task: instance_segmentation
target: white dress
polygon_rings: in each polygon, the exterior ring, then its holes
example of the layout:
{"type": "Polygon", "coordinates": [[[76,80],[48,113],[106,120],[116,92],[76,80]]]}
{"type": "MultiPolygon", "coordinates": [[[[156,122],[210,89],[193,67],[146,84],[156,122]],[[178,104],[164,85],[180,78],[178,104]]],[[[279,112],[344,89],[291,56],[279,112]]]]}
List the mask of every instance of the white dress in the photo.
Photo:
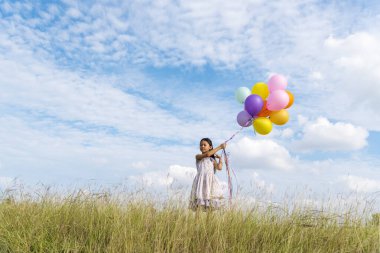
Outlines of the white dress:
{"type": "Polygon", "coordinates": [[[189,208],[194,209],[198,207],[208,207],[217,208],[221,207],[221,201],[223,198],[223,190],[219,181],[215,174],[213,161],[216,161],[212,157],[207,157],[196,161],[197,173],[194,179],[191,192],[189,208]]]}

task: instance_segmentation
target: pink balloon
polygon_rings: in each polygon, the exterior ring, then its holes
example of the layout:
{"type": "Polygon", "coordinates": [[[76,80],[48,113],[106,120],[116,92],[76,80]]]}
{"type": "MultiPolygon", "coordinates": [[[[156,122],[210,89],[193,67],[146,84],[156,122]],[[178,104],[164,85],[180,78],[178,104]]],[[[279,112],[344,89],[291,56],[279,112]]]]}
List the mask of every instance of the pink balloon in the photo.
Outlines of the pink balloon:
{"type": "Polygon", "coordinates": [[[269,94],[267,101],[267,109],[269,109],[271,111],[277,111],[282,109],[286,107],[289,101],[289,96],[286,91],[282,90],[275,90],[269,94]]]}
{"type": "Polygon", "coordinates": [[[275,90],[285,90],[285,89],[287,86],[287,80],[284,76],[276,74],[272,76],[271,76],[267,83],[268,85],[269,91],[272,92],[275,90]]]}

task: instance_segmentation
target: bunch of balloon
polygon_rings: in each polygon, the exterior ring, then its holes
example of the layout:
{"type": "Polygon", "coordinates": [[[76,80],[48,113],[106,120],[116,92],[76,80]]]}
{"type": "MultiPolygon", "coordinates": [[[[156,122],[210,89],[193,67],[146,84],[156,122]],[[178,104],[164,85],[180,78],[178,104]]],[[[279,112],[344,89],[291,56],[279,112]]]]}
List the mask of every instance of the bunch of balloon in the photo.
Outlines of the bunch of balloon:
{"type": "Polygon", "coordinates": [[[287,84],[287,79],[281,75],[275,74],[270,77],[267,83],[261,82],[254,84],[251,90],[246,87],[241,87],[236,90],[235,95],[236,98],[239,103],[244,104],[244,110],[238,113],[237,118],[238,124],[243,127],[248,127],[252,125],[256,133],[263,135],[269,134],[272,131],[273,125],[283,125],[287,123],[289,119],[289,114],[287,110],[294,102],[294,95],[288,90],[286,90],[287,84]]]}

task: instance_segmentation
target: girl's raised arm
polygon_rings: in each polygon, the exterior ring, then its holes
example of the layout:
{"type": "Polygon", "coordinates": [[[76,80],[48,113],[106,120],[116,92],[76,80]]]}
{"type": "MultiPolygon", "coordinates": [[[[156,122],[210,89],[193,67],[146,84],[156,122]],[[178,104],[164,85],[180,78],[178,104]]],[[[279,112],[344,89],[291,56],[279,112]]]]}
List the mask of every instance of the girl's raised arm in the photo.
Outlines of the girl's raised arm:
{"type": "Polygon", "coordinates": [[[209,157],[213,155],[217,152],[222,149],[225,149],[226,145],[226,143],[223,143],[218,146],[218,147],[206,152],[201,154],[197,154],[196,156],[196,160],[200,160],[206,157],[209,157]]]}

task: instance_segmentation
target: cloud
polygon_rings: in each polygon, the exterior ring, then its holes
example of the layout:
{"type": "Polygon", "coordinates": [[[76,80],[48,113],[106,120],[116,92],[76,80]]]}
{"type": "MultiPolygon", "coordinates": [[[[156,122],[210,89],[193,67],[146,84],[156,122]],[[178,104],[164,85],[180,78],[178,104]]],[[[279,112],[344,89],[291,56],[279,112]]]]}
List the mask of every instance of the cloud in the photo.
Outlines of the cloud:
{"type": "Polygon", "coordinates": [[[180,160],[185,164],[192,164],[194,157],[191,153],[192,147],[172,145],[164,145],[158,146],[132,137],[113,135],[98,129],[85,131],[56,122],[46,121],[24,120],[16,117],[2,116],[0,120],[0,142],[4,144],[0,146],[1,172],[21,178],[29,183],[40,182],[65,184],[74,181],[96,180],[100,183],[117,183],[127,177],[151,171],[159,171],[180,160]]]}
{"type": "Polygon", "coordinates": [[[291,170],[294,166],[294,161],[287,149],[272,140],[256,140],[248,137],[244,137],[235,143],[232,143],[228,148],[231,154],[232,160],[235,165],[236,166],[242,169],[254,169],[265,170],[270,169],[291,170]]]}
{"type": "Polygon", "coordinates": [[[6,177],[2,176],[0,178],[0,189],[3,191],[11,187],[16,183],[14,178],[10,177],[6,177]]]}
{"type": "MultiPolygon", "coordinates": [[[[180,160],[187,164],[191,163],[198,148],[198,138],[209,136],[216,141],[222,141],[234,128],[229,120],[235,123],[233,117],[220,121],[232,107],[226,102],[220,100],[215,92],[199,92],[200,86],[186,88],[186,94],[181,94],[182,87],[164,89],[139,70],[129,69],[120,77],[83,72],[66,68],[57,64],[44,54],[30,48],[20,40],[6,33],[0,33],[0,40],[0,84],[1,88],[0,99],[1,123],[0,127],[1,153],[2,168],[15,174],[36,179],[40,172],[47,176],[40,180],[55,180],[58,175],[67,174],[67,179],[82,178],[120,179],[127,174],[134,175],[139,170],[160,170],[180,160]],[[121,80],[124,85],[114,85],[121,80]],[[216,124],[221,130],[215,131],[216,124]],[[188,146],[194,143],[195,148],[188,146]],[[170,155],[178,151],[176,156],[170,155]]],[[[24,28],[31,32],[32,28],[24,28]]]]}
{"type": "Polygon", "coordinates": [[[171,165],[169,168],[168,175],[173,178],[173,182],[175,182],[180,185],[185,186],[191,185],[194,178],[197,172],[196,168],[183,166],[177,165],[171,165]]]}
{"type": "MultiPolygon", "coordinates": [[[[323,36],[310,36],[314,48],[307,47],[296,47],[298,51],[292,53],[292,58],[297,59],[298,63],[290,63],[285,66],[283,60],[273,65],[273,69],[283,69],[283,73],[289,73],[290,88],[294,92],[296,101],[292,109],[301,114],[316,117],[323,113],[324,117],[338,121],[343,121],[375,131],[380,130],[380,118],[377,117],[380,98],[379,83],[379,70],[380,62],[377,56],[380,51],[380,34],[369,26],[357,30],[353,29],[350,33],[340,32],[339,27],[332,31],[331,26],[323,36]]],[[[369,15],[365,18],[368,23],[377,23],[375,18],[369,15]]],[[[333,15],[337,18],[342,14],[338,12],[333,15]]],[[[334,22],[329,25],[336,25],[334,22]]]]}
{"type": "Polygon", "coordinates": [[[173,178],[168,175],[165,175],[161,172],[148,172],[138,176],[130,176],[129,179],[136,183],[140,183],[142,186],[152,188],[163,188],[170,186],[173,182],[173,178]]]}
{"type": "Polygon", "coordinates": [[[308,122],[303,126],[301,139],[293,143],[295,149],[299,151],[313,151],[317,150],[326,151],[347,151],[363,149],[367,144],[368,131],[362,127],[358,127],[348,123],[336,122],[338,123],[332,123],[327,119],[323,117],[320,117],[313,122],[308,122]]]}
{"type": "MultiPolygon", "coordinates": [[[[19,54],[13,50],[8,53],[4,52],[0,60],[1,85],[2,89],[0,96],[2,108],[12,108],[12,114],[27,114],[35,119],[51,120],[77,127],[92,129],[97,128],[108,129],[115,134],[127,134],[140,138],[165,139],[173,141],[192,142],[194,131],[201,133],[209,132],[217,118],[224,113],[219,110],[223,103],[213,98],[217,95],[200,94],[196,89],[187,89],[187,96],[179,95],[171,101],[168,107],[162,106],[161,102],[167,96],[174,95],[175,89],[161,97],[146,97],[138,92],[127,92],[125,87],[119,87],[112,84],[112,77],[76,73],[65,69],[61,69],[43,60],[39,60],[29,56],[31,52],[13,45],[20,50],[20,54],[25,52],[23,60],[19,60],[19,54]],[[208,110],[204,111],[204,105],[200,104],[197,100],[208,101],[217,101],[212,103],[208,102],[208,110]],[[200,121],[207,117],[215,113],[215,117],[200,121]]],[[[139,90],[148,88],[149,81],[140,76],[135,86],[143,86],[139,90]]],[[[157,89],[153,94],[160,93],[157,89]]],[[[3,42],[9,42],[5,37],[3,42]]],[[[132,78],[131,83],[136,82],[132,78]]],[[[223,124],[228,126],[228,122],[223,124]]]]}
{"type": "Polygon", "coordinates": [[[275,191],[275,187],[273,183],[269,183],[262,179],[258,173],[254,171],[252,175],[253,183],[258,189],[264,190],[266,193],[270,194],[274,192],[275,191]]]}
{"type": "Polygon", "coordinates": [[[343,176],[342,179],[349,189],[354,191],[367,193],[371,192],[380,191],[380,180],[351,175],[347,175],[349,176],[343,176]]]}
{"type": "Polygon", "coordinates": [[[174,66],[189,64],[202,67],[207,64],[234,69],[238,66],[251,66],[258,63],[264,67],[268,67],[284,54],[291,54],[301,48],[314,48],[316,41],[330,31],[329,8],[321,8],[317,1],[281,1],[269,3],[264,1],[246,1],[242,0],[229,2],[195,0],[197,1],[141,1],[130,3],[120,3],[112,0],[106,5],[100,2],[89,5],[85,2],[60,4],[34,5],[6,2],[2,5],[4,10],[12,9],[22,11],[23,15],[19,16],[17,12],[7,15],[2,28],[24,44],[35,48],[43,46],[43,50],[53,53],[58,49],[64,51],[63,56],[94,68],[106,62],[121,65],[128,63],[161,66],[167,65],[174,66]],[[98,61],[85,63],[84,58],[90,57],[98,61]],[[14,23],[18,25],[18,30],[11,30],[14,23]],[[33,36],[37,32],[38,36],[33,36]]]}
{"type": "MultiPolygon", "coordinates": [[[[354,30],[352,34],[342,36],[351,23],[341,25],[340,18],[347,18],[346,9],[350,8],[357,13],[356,5],[352,4],[340,10],[338,5],[299,0],[300,1],[278,1],[271,3],[263,1],[238,1],[222,3],[218,1],[193,1],[189,2],[159,1],[154,3],[143,1],[122,4],[111,1],[106,5],[102,3],[95,3],[90,6],[85,3],[75,3],[38,5],[4,2],[2,9],[8,14],[0,25],[4,34],[9,35],[7,43],[11,45],[21,45],[38,55],[56,61],[60,65],[100,70],[109,69],[123,71],[131,66],[204,66],[208,64],[214,68],[229,68],[244,76],[251,78],[265,77],[265,72],[279,72],[289,76],[296,99],[295,111],[315,116],[322,108],[328,118],[349,121],[367,128],[377,130],[380,123],[376,116],[380,93],[370,85],[378,83],[378,61],[376,57],[379,47],[379,37],[373,30],[365,31],[354,30]],[[45,19],[42,13],[49,13],[53,18],[45,19]],[[34,9],[38,6],[39,10],[36,14],[34,9]],[[11,8],[14,12],[8,13],[11,8]]],[[[374,17],[369,15],[364,18],[369,25],[374,17]]]]}
{"type": "Polygon", "coordinates": [[[281,137],[285,139],[288,139],[293,137],[294,135],[294,131],[290,128],[286,128],[282,130],[280,134],[281,137]]]}
{"type": "Polygon", "coordinates": [[[191,167],[201,137],[210,136],[217,145],[236,130],[235,114],[239,111],[233,102],[233,90],[244,82],[261,81],[271,72],[282,73],[289,77],[289,88],[297,99],[291,110],[292,115],[302,114],[314,119],[322,114],[321,120],[310,121],[300,115],[301,132],[291,121],[286,129],[276,128],[270,136],[236,139],[228,147],[231,163],[238,168],[247,169],[256,184],[270,191],[294,185],[307,184],[318,190],[333,184],[345,171],[346,167],[369,167],[360,159],[352,166],[355,155],[367,145],[368,130],[379,130],[380,122],[377,113],[380,99],[377,87],[379,83],[379,35],[376,30],[375,7],[365,5],[360,8],[367,15],[362,15],[349,4],[342,10],[335,5],[316,1],[228,1],[140,1],[120,3],[116,1],[86,3],[66,0],[62,3],[34,3],[7,1],[1,2],[0,39],[0,150],[1,170],[7,175],[13,174],[50,182],[62,179],[70,180],[76,177],[115,181],[130,177],[162,189],[176,185],[190,185],[195,169],[191,167]],[[326,161],[314,157],[307,157],[313,161],[299,159],[286,149],[294,138],[301,138],[294,144],[301,150],[355,151],[346,163],[332,156],[326,161]],[[260,174],[252,174],[252,169],[260,169],[260,174]],[[363,26],[358,29],[358,15],[363,26]]]}
{"type": "Polygon", "coordinates": [[[170,186],[180,187],[182,188],[191,189],[192,182],[197,172],[195,168],[178,165],[170,165],[168,169],[164,170],[157,170],[153,171],[151,170],[129,177],[129,179],[137,183],[141,183],[141,184],[150,188],[160,188],[170,186]]]}
{"type": "MultiPolygon", "coordinates": [[[[163,191],[169,189],[169,188],[176,191],[179,191],[183,194],[189,195],[192,185],[195,176],[197,172],[196,168],[183,166],[179,165],[170,165],[168,169],[164,170],[152,171],[142,173],[132,176],[128,177],[128,179],[137,184],[146,187],[145,189],[148,191],[154,190],[159,191],[163,191]]],[[[227,183],[220,178],[219,179],[222,189],[226,194],[227,183]]],[[[218,175],[215,176],[219,177],[218,175]]]]}
{"type": "Polygon", "coordinates": [[[131,168],[140,169],[144,169],[148,168],[148,167],[151,163],[148,161],[136,161],[138,162],[133,162],[131,166],[133,167],[131,168]]]}
{"type": "Polygon", "coordinates": [[[376,88],[380,86],[380,61],[378,56],[380,53],[380,34],[371,32],[361,31],[342,38],[331,36],[325,40],[324,45],[326,57],[325,60],[332,63],[329,67],[325,66],[321,67],[326,77],[324,81],[328,96],[328,100],[326,104],[321,106],[326,110],[326,115],[337,119],[348,120],[356,124],[370,129],[379,130],[380,120],[377,116],[380,103],[380,89],[376,88]]]}

